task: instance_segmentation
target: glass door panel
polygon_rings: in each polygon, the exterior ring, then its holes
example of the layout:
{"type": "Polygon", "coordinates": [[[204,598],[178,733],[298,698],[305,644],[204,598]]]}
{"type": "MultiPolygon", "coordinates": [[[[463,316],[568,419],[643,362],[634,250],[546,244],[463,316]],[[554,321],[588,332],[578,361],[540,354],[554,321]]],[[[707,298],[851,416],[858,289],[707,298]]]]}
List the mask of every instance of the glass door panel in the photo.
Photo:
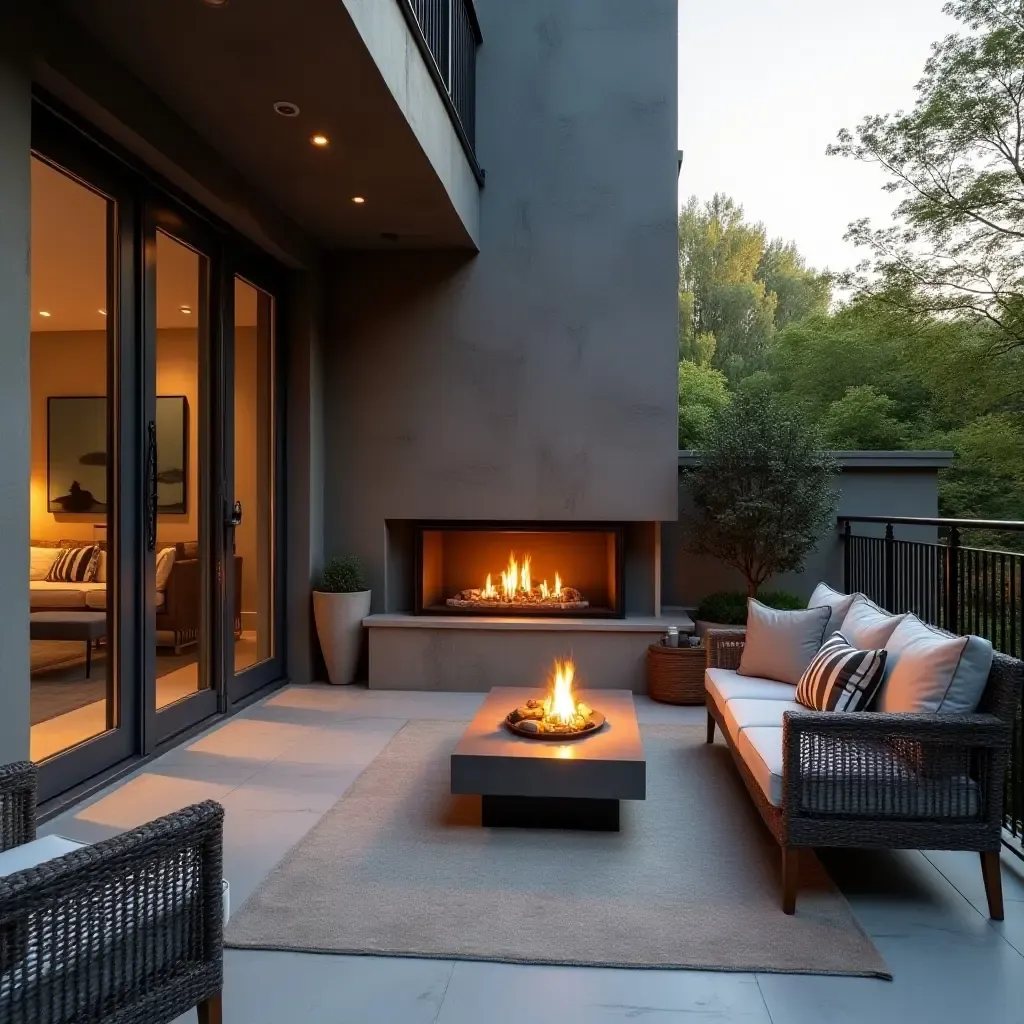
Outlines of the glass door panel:
{"type": "Polygon", "coordinates": [[[167,710],[205,695],[212,698],[213,677],[210,661],[211,584],[210,543],[210,432],[208,428],[211,390],[208,370],[210,345],[210,258],[180,239],[157,227],[155,237],[153,373],[147,427],[147,499],[150,518],[147,546],[152,564],[146,571],[155,620],[147,662],[152,666],[156,711],[161,712],[158,736],[174,732],[214,709],[209,700],[184,713],[166,714],[167,710]]]}
{"type": "Polygon", "coordinates": [[[240,506],[241,516],[233,534],[234,671],[238,674],[275,657],[274,612],[274,542],[275,442],[273,297],[236,276],[234,283],[233,436],[234,499],[240,506]]]}
{"type": "Polygon", "coordinates": [[[112,446],[115,402],[108,400],[116,338],[116,315],[107,315],[113,295],[116,242],[116,202],[35,155],[31,161],[31,296],[30,377],[31,383],[30,582],[31,658],[30,662],[31,760],[42,762],[119,727],[120,712],[117,685],[114,602],[107,597],[116,576],[116,544],[112,544],[115,479],[112,446]]]}

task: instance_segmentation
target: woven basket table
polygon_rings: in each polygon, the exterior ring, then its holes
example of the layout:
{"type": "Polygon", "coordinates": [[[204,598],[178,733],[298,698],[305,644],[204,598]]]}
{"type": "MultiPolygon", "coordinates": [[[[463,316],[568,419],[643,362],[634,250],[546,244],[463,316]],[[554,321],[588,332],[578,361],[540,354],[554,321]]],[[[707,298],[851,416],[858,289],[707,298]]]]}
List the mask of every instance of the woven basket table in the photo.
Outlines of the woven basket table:
{"type": "Polygon", "coordinates": [[[664,703],[680,705],[701,705],[705,698],[704,676],[706,664],[706,652],[704,647],[690,647],[686,646],[675,648],[657,643],[649,645],[647,659],[647,672],[648,694],[652,699],[664,703]]]}

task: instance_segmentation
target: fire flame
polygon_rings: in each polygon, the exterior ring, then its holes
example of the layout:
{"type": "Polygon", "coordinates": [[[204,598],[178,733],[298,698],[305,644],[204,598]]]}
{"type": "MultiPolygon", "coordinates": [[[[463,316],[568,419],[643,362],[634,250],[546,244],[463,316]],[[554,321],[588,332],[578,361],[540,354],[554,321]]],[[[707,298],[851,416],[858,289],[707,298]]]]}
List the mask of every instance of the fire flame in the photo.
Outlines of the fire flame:
{"type": "MultiPolygon", "coordinates": [[[[480,592],[482,598],[493,599],[501,598],[506,601],[514,601],[517,597],[528,596],[534,591],[531,568],[532,556],[528,553],[524,555],[521,564],[514,553],[510,552],[507,568],[502,571],[500,589],[494,585],[491,574],[487,575],[485,583],[480,592]]],[[[539,584],[537,590],[543,600],[562,600],[563,588],[560,574],[556,572],[554,588],[550,588],[546,579],[539,584]]]]}
{"type": "Polygon", "coordinates": [[[571,727],[578,724],[577,719],[581,718],[572,687],[575,674],[575,666],[572,659],[556,660],[552,680],[552,689],[544,703],[544,719],[563,726],[571,727]]]}

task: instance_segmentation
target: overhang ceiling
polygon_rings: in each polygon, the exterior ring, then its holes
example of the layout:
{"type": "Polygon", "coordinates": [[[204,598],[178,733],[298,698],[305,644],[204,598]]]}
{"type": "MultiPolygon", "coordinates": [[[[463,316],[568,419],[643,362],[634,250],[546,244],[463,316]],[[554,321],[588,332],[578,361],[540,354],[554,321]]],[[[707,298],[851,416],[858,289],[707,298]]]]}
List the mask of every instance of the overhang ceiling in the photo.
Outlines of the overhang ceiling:
{"type": "MultiPolygon", "coordinates": [[[[325,247],[435,246],[463,248],[472,244],[445,190],[362,41],[341,0],[232,0],[218,7],[195,0],[59,0],[64,13],[83,30],[83,47],[94,39],[99,60],[104,50],[153,92],[299,226],[325,247]],[[300,116],[288,119],[273,112],[277,100],[297,104],[300,116]],[[315,132],[327,135],[331,145],[319,150],[308,141],[315,132]],[[362,206],[351,202],[356,195],[366,198],[362,206]]],[[[410,50],[407,59],[422,59],[417,51],[410,50]]]]}

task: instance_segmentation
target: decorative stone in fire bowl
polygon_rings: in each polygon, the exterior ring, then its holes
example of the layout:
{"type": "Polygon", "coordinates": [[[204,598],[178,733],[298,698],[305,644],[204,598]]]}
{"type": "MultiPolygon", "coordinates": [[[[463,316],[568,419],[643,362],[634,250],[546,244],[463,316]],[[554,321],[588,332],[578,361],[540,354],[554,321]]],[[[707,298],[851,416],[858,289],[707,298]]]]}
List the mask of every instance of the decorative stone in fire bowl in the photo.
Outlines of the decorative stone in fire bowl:
{"type": "Polygon", "coordinates": [[[571,658],[564,661],[556,661],[549,695],[542,699],[530,699],[509,713],[505,719],[506,726],[515,733],[532,739],[562,741],[584,737],[600,730],[605,723],[605,717],[585,703],[576,700],[572,687],[575,674],[575,666],[571,658]]]}

